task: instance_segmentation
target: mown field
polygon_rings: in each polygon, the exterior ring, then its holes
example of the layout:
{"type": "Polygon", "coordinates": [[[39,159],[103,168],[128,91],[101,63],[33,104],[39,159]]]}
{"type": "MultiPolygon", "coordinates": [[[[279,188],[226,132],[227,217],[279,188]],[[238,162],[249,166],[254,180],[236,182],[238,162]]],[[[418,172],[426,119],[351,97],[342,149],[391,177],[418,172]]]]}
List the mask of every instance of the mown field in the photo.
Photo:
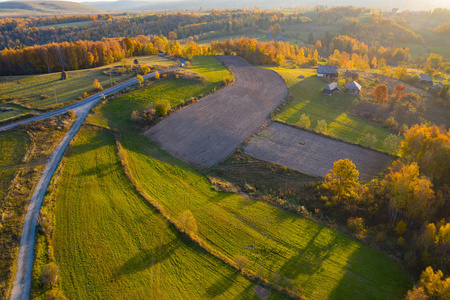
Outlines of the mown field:
{"type": "MultiPolygon", "coordinates": [[[[213,190],[207,178],[193,169],[190,165],[174,158],[162,150],[156,145],[130,129],[123,118],[122,110],[132,110],[135,104],[131,103],[124,96],[109,102],[95,111],[97,116],[91,117],[90,122],[102,124],[119,129],[122,134],[122,140],[127,162],[135,179],[140,187],[163,206],[176,219],[182,212],[188,209],[192,212],[198,223],[200,237],[214,248],[231,259],[239,254],[246,256],[250,262],[249,268],[275,283],[282,276],[291,280],[293,285],[301,289],[306,297],[312,299],[373,299],[400,298],[410,286],[410,280],[407,274],[392,260],[383,254],[349,238],[331,229],[260,201],[251,200],[232,193],[224,193],[213,190]]],[[[190,95],[175,93],[172,102],[190,95]]],[[[158,88],[167,83],[163,81],[152,86],[158,88]]]]}
{"type": "Polygon", "coordinates": [[[311,121],[311,129],[316,128],[318,120],[324,120],[327,122],[329,134],[334,136],[357,144],[368,133],[375,134],[377,141],[374,148],[384,151],[383,141],[392,133],[379,125],[347,114],[351,111],[353,106],[359,99],[355,96],[342,92],[329,96],[323,94],[322,91],[327,84],[317,77],[315,70],[299,69],[270,68],[279,73],[285,79],[290,91],[292,98],[273,119],[291,124],[297,124],[302,114],[308,115],[311,121]],[[306,78],[297,78],[302,75],[306,78]]]}
{"type": "MultiPolygon", "coordinates": [[[[132,73],[125,73],[121,75],[110,76],[102,72],[114,66],[131,65],[135,58],[127,58],[120,62],[102,67],[84,70],[68,71],[68,80],[60,80],[62,74],[54,73],[37,75],[17,76],[4,76],[0,78],[0,100],[14,101],[14,102],[30,108],[43,109],[50,108],[59,104],[74,101],[85,92],[89,93],[95,91],[93,85],[94,80],[98,79],[103,88],[109,88],[112,80],[118,82],[136,76],[132,73]],[[56,91],[56,99],[54,97],[56,91]]],[[[138,58],[140,64],[147,64],[147,66],[169,66],[174,65],[174,61],[155,55],[138,58]]]]}
{"type": "MultiPolygon", "coordinates": [[[[135,190],[123,171],[118,157],[114,137],[105,131],[85,129],[78,135],[66,159],[56,194],[56,226],[54,240],[54,248],[55,256],[61,270],[62,286],[65,296],[69,299],[189,299],[254,299],[254,284],[220,261],[207,253],[180,234],[161,217],[135,190]]],[[[269,299],[281,299],[280,295],[273,293],[269,299]]]]}

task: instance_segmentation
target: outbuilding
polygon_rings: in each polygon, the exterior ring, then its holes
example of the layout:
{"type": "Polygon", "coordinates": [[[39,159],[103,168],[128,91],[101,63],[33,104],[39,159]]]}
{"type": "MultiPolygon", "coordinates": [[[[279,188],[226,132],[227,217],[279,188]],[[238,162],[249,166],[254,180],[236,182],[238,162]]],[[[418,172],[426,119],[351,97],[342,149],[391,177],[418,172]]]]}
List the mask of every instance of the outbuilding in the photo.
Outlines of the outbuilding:
{"type": "Polygon", "coordinates": [[[339,87],[337,83],[333,82],[325,87],[324,86],[323,93],[327,95],[331,95],[335,93],[339,92],[339,87]]]}
{"type": "Polygon", "coordinates": [[[321,65],[320,65],[317,70],[317,75],[318,77],[331,78],[337,78],[339,74],[338,70],[339,70],[337,66],[321,65]]]}
{"type": "Polygon", "coordinates": [[[440,92],[443,87],[443,83],[439,82],[428,89],[431,89],[429,90],[436,94],[440,92]]]}
{"type": "Polygon", "coordinates": [[[354,95],[358,95],[361,90],[361,85],[355,81],[352,82],[346,86],[346,92],[354,95]]]}
{"type": "Polygon", "coordinates": [[[421,74],[420,77],[420,83],[430,85],[434,84],[433,83],[431,76],[427,74],[421,74]]]}

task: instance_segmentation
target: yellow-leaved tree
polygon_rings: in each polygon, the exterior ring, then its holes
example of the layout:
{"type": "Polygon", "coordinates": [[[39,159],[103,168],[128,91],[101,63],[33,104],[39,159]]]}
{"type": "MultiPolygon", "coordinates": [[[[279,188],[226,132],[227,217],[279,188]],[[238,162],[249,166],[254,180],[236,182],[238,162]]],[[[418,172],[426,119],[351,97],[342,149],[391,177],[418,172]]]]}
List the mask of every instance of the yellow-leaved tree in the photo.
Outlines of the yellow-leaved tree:
{"type": "Polygon", "coordinates": [[[359,172],[356,168],[355,164],[351,160],[347,159],[343,159],[336,161],[333,165],[333,169],[330,169],[331,173],[326,174],[324,183],[327,188],[331,191],[334,196],[334,200],[339,201],[351,198],[356,197],[359,185],[358,178],[359,180],[359,172]]]}

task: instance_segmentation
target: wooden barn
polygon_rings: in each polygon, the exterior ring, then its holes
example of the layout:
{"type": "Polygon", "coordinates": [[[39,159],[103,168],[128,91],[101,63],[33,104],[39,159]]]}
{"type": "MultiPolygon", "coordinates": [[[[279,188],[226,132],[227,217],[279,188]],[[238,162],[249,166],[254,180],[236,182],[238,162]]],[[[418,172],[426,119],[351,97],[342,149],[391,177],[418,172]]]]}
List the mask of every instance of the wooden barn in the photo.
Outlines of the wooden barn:
{"type": "Polygon", "coordinates": [[[428,85],[433,85],[433,82],[431,76],[427,74],[421,74],[420,77],[420,83],[428,85]]]}
{"type": "Polygon", "coordinates": [[[335,93],[339,92],[339,87],[337,83],[333,82],[325,87],[324,86],[323,93],[327,95],[331,95],[335,93]]]}
{"type": "Polygon", "coordinates": [[[329,78],[333,79],[338,77],[339,73],[338,70],[339,70],[337,66],[320,65],[317,70],[317,75],[318,77],[329,78]]]}
{"type": "Polygon", "coordinates": [[[352,82],[346,86],[346,90],[345,88],[346,93],[349,93],[354,95],[358,95],[361,90],[361,85],[355,81],[352,82]]]}

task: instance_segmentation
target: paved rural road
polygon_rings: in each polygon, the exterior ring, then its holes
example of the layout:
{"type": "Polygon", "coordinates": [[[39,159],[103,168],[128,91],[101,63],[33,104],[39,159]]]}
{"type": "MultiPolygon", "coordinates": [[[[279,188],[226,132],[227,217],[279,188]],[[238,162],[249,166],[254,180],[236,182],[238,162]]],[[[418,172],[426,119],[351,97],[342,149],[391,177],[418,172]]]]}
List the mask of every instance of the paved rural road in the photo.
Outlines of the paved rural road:
{"type": "MultiPolygon", "coordinates": [[[[12,288],[11,297],[12,300],[28,300],[30,292],[34,255],[35,237],[37,220],[42,202],[49,183],[68,145],[78,131],[92,107],[102,98],[139,82],[135,79],[124,82],[69,106],[22,121],[1,127],[0,131],[8,130],[17,126],[40,120],[62,114],[68,109],[73,109],[77,116],[77,119],[50,157],[43,172],[28,206],[20,242],[20,246],[16,273],[12,288]]],[[[182,63],[178,66],[168,70],[171,71],[184,66],[184,60],[180,60],[182,63]]],[[[142,76],[146,79],[154,77],[155,73],[142,76]]]]}

